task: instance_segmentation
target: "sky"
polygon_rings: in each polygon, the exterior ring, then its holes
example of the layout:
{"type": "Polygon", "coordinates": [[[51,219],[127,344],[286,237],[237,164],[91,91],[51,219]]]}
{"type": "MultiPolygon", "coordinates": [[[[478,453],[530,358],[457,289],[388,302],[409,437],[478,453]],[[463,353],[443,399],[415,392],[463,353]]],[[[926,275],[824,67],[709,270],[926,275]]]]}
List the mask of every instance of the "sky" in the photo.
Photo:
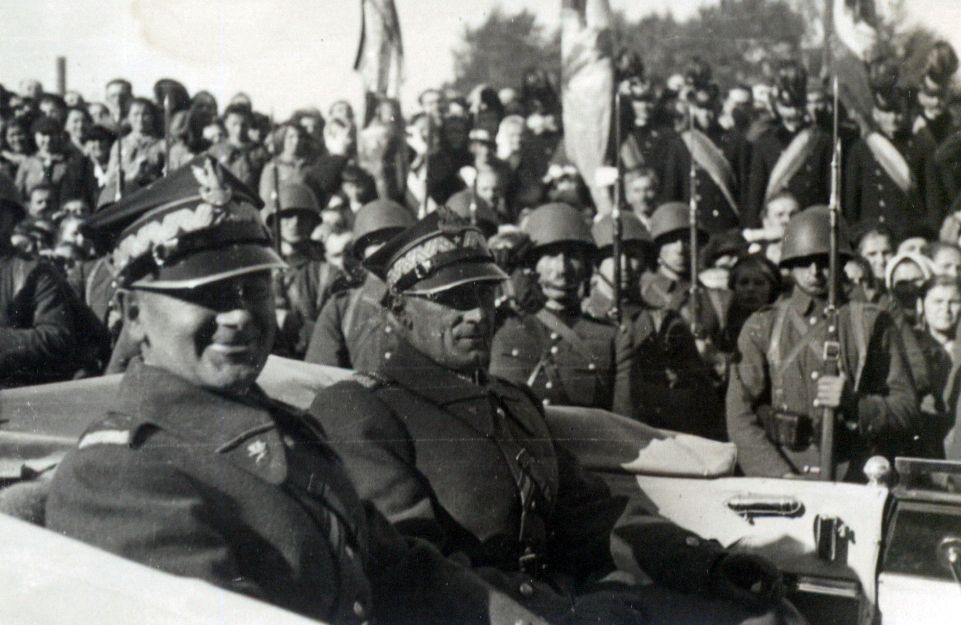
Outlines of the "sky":
{"type": "MultiPolygon", "coordinates": [[[[149,94],[155,80],[172,76],[184,82],[189,90],[210,89],[222,102],[241,89],[252,96],[255,108],[282,118],[301,105],[317,105],[325,108],[338,98],[360,101],[361,82],[352,69],[360,32],[360,0],[0,0],[0,82],[16,90],[22,78],[38,78],[48,90],[56,89],[55,57],[67,57],[67,87],[81,92],[88,100],[102,100],[104,83],[116,76],[129,77],[137,94],[149,94]]],[[[547,28],[558,26],[561,0],[396,0],[405,48],[406,78],[402,99],[409,104],[423,88],[440,84],[453,76],[452,52],[464,27],[482,22],[498,5],[508,12],[526,8],[536,13],[547,28]]],[[[961,0],[907,0],[910,16],[943,33],[961,51],[961,29],[946,30],[943,26],[961,23],[961,0]]],[[[612,7],[634,19],[646,13],[671,11],[680,20],[715,0],[610,0],[612,7]]]]}

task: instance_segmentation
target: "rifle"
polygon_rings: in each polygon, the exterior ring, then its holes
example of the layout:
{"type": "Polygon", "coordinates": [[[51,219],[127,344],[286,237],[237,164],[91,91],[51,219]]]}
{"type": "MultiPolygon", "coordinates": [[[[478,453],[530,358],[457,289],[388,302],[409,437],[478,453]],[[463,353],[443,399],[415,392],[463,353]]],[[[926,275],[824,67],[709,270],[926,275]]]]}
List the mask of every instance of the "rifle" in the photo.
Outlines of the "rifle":
{"type": "MultiPolygon", "coordinates": [[[[831,192],[829,204],[830,233],[828,302],[825,312],[827,331],[822,354],[823,365],[822,376],[839,376],[840,366],[839,314],[838,308],[839,254],[840,219],[840,171],[841,149],[838,133],[838,82],[835,76],[833,87],[834,110],[833,115],[833,154],[831,166],[831,192]]],[[[833,481],[835,477],[835,435],[837,420],[836,409],[824,406],[821,412],[819,457],[819,479],[826,481],[833,481]]]]}
{"type": "Polygon", "coordinates": [[[429,162],[433,138],[433,121],[430,115],[426,115],[427,123],[426,148],[425,150],[423,168],[424,166],[424,194],[418,218],[422,219],[428,214],[429,200],[430,169],[429,162]]]}
{"type": "Polygon", "coordinates": [[[118,166],[117,175],[117,186],[115,194],[115,201],[120,201],[123,195],[124,181],[123,154],[122,142],[123,136],[123,126],[122,119],[118,125],[118,131],[116,143],[117,149],[117,162],[118,166]]]}
{"type": "MultiPolygon", "coordinates": [[[[272,232],[276,253],[283,258],[280,231],[280,207],[279,194],[280,190],[279,169],[279,160],[280,154],[275,154],[272,173],[272,188],[271,197],[274,210],[272,228],[272,232]]],[[[271,132],[274,128],[273,113],[271,110],[270,123],[271,132]]]]}
{"type": "Polygon", "coordinates": [[[163,103],[164,115],[164,130],[165,152],[163,174],[165,178],[170,172],[170,165],[169,167],[171,148],[171,132],[172,104],[173,103],[169,91],[164,97],[163,103]]]}
{"type": "MultiPolygon", "coordinates": [[[[704,333],[699,317],[699,305],[700,287],[698,281],[698,242],[698,206],[696,192],[697,181],[696,164],[692,151],[690,157],[689,182],[689,219],[690,241],[690,311],[691,317],[690,322],[691,332],[695,339],[704,339],[704,333]]],[[[693,104],[688,104],[688,120],[689,132],[693,140],[694,124],[693,104]]]]}
{"type": "Polygon", "coordinates": [[[619,327],[622,319],[622,269],[621,265],[622,253],[623,226],[621,218],[621,204],[622,198],[621,185],[623,164],[621,154],[622,129],[621,118],[621,107],[622,93],[615,91],[615,140],[617,177],[614,186],[614,196],[611,214],[612,222],[612,255],[614,264],[613,271],[613,295],[612,304],[609,314],[619,327]]]}

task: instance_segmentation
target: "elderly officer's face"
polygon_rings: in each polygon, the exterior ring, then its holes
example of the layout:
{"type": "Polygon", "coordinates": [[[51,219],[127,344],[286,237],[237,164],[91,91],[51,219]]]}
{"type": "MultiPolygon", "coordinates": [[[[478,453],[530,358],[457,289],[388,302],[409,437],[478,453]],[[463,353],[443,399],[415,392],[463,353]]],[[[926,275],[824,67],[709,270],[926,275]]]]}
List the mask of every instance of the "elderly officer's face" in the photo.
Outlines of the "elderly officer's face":
{"type": "Polygon", "coordinates": [[[263,271],[216,282],[193,289],[167,291],[138,289],[128,293],[124,303],[124,313],[132,338],[140,343],[145,363],[168,371],[198,386],[233,392],[244,392],[253,384],[263,367],[272,346],[276,329],[272,284],[269,272],[263,271]]]}
{"type": "Polygon", "coordinates": [[[403,316],[401,327],[410,343],[422,353],[438,364],[456,372],[471,373],[479,369],[486,369],[489,364],[493,332],[494,304],[496,282],[478,282],[461,285],[429,296],[407,294],[403,296],[404,308],[399,314],[403,316]]]}

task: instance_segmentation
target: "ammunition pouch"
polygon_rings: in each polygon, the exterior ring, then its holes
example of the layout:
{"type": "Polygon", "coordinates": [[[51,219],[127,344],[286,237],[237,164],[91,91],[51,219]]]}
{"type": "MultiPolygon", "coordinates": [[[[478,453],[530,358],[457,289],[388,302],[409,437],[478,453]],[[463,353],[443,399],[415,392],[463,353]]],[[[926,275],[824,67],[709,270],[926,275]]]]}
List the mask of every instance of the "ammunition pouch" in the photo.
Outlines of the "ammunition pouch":
{"type": "Polygon", "coordinates": [[[804,450],[816,442],[814,423],[809,415],[785,411],[777,411],[768,406],[764,406],[758,410],[758,416],[761,423],[769,440],[776,445],[784,447],[795,452],[804,450]]]}

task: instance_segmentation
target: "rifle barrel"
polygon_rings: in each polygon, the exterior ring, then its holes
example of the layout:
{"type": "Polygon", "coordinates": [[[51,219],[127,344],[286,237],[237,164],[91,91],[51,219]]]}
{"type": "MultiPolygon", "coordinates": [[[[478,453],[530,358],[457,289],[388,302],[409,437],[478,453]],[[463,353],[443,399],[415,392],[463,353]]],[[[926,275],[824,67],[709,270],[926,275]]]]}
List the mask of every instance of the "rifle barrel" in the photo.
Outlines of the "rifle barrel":
{"type": "MultiPolygon", "coordinates": [[[[697,184],[696,165],[692,149],[690,153],[689,186],[689,217],[690,239],[690,307],[691,317],[690,322],[692,334],[696,338],[704,338],[699,317],[698,248],[698,207],[696,190],[697,184]]],[[[693,105],[687,104],[689,134],[692,146],[694,135],[694,124],[693,105]]]]}
{"type": "Polygon", "coordinates": [[[622,199],[621,186],[622,168],[623,166],[620,149],[622,137],[621,110],[621,94],[618,90],[615,94],[615,140],[617,177],[614,186],[614,198],[611,215],[612,221],[612,256],[614,264],[613,269],[613,293],[610,314],[615,323],[620,325],[622,318],[622,269],[621,265],[622,251],[623,225],[621,219],[621,203],[622,199]]]}

